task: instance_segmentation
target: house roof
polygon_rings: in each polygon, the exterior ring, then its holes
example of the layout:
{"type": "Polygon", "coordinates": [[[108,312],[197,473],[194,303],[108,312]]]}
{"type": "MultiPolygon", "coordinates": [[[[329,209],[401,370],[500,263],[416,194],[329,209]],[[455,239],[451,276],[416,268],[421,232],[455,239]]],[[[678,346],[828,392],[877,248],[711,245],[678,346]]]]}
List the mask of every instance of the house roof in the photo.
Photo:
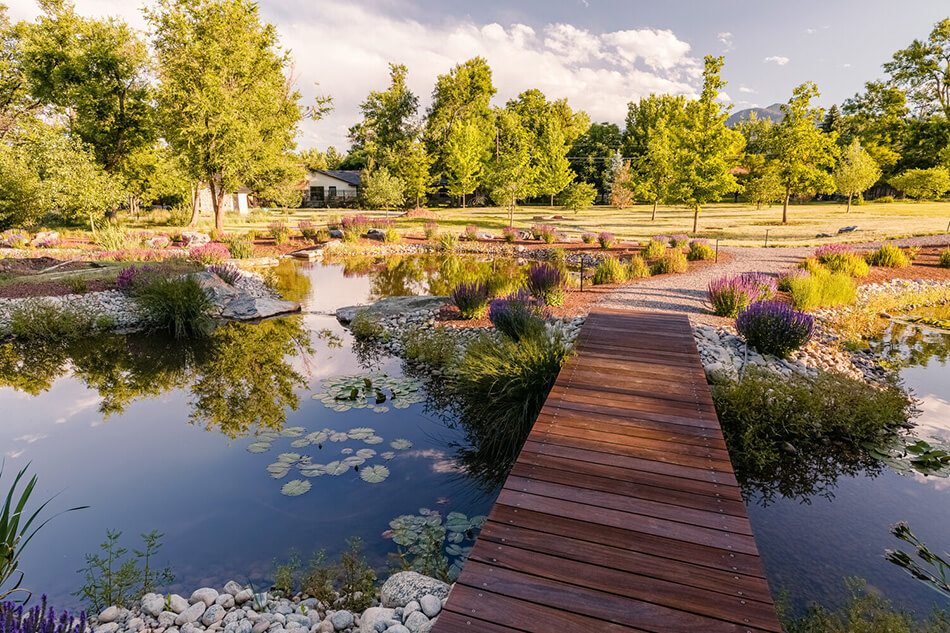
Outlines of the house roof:
{"type": "Polygon", "coordinates": [[[361,179],[361,172],[358,170],[319,170],[314,170],[314,171],[342,181],[354,186],[359,186],[361,179]]]}

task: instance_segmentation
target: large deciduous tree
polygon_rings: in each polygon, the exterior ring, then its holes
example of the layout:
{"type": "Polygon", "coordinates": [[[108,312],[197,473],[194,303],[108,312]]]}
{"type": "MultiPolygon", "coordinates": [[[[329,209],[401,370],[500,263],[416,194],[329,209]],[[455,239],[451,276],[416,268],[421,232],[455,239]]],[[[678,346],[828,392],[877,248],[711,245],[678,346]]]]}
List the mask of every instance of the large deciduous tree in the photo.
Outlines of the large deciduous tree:
{"type": "Polygon", "coordinates": [[[904,139],[907,126],[908,111],[905,91],[879,81],[865,83],[865,92],[856,94],[843,103],[842,109],[845,115],[839,124],[840,142],[849,144],[856,139],[882,169],[889,172],[898,164],[904,151],[904,139]]]}
{"type": "Polygon", "coordinates": [[[587,131],[574,142],[569,153],[572,158],[572,168],[579,178],[594,185],[599,193],[603,194],[607,189],[608,163],[610,156],[621,146],[621,133],[619,128],[616,124],[604,122],[590,125],[587,131]]]}
{"type": "Polygon", "coordinates": [[[566,156],[570,147],[565,141],[564,134],[558,122],[552,119],[544,128],[536,153],[538,164],[537,193],[541,195],[549,195],[551,207],[553,206],[555,196],[564,190],[574,179],[574,174],[570,167],[570,163],[566,156]]]}
{"type": "Polygon", "coordinates": [[[489,162],[490,173],[489,178],[492,199],[509,210],[509,226],[513,221],[513,211],[518,201],[535,195],[538,169],[532,158],[532,142],[518,115],[511,110],[500,110],[496,113],[497,137],[497,146],[495,159],[489,162]]]}
{"type": "Polygon", "coordinates": [[[0,3],[0,140],[3,140],[20,121],[38,111],[44,103],[30,93],[28,80],[22,62],[20,51],[21,36],[25,27],[23,23],[16,25],[9,20],[6,5],[0,3]]]}
{"type": "Polygon", "coordinates": [[[895,83],[907,90],[910,98],[920,113],[925,114],[942,111],[945,118],[950,119],[950,18],[945,18],[934,25],[929,37],[925,40],[914,40],[909,46],[894,53],[892,61],[884,65],[885,70],[890,73],[895,83]]]}
{"type": "Polygon", "coordinates": [[[781,107],[785,116],[781,122],[773,127],[772,153],[775,157],[776,170],[785,190],[783,205],[782,224],[787,223],[789,201],[793,195],[821,193],[830,193],[834,191],[834,182],[830,172],[834,166],[838,149],[836,143],[838,136],[834,133],[823,133],[818,124],[822,117],[822,108],[811,107],[811,100],[820,96],[815,83],[807,82],[794,89],[792,98],[781,107]]]}
{"type": "Polygon", "coordinates": [[[725,84],[720,75],[723,63],[723,57],[706,56],[704,61],[703,86],[699,99],[686,104],[680,140],[677,144],[677,180],[678,198],[694,211],[693,232],[697,232],[699,215],[703,206],[718,200],[738,187],[736,179],[730,171],[735,156],[742,146],[742,135],[724,125],[730,111],[717,100],[725,84]]]}
{"type": "Polygon", "coordinates": [[[225,192],[241,186],[283,159],[286,151],[292,149],[296,125],[302,115],[297,104],[299,94],[293,89],[288,74],[289,56],[278,48],[274,26],[260,22],[257,4],[244,0],[160,0],[145,13],[154,30],[153,40],[161,86],[158,92],[158,100],[165,136],[175,151],[185,156],[194,178],[207,182],[211,192],[216,228],[223,230],[223,200],[225,192]]]}
{"type": "Polygon", "coordinates": [[[405,65],[390,63],[390,87],[384,91],[372,91],[360,107],[364,120],[349,129],[349,135],[353,144],[350,151],[362,151],[376,162],[382,162],[385,156],[394,154],[399,146],[411,141],[416,137],[417,131],[414,119],[418,108],[418,98],[409,89],[406,82],[408,70],[405,65]]]}
{"type": "Polygon", "coordinates": [[[466,203],[466,196],[474,192],[481,180],[487,154],[487,150],[484,140],[484,135],[473,121],[461,120],[454,125],[445,147],[444,158],[444,168],[448,181],[448,190],[451,195],[461,197],[463,209],[466,203]]]}
{"type": "Polygon", "coordinates": [[[881,176],[881,171],[877,164],[867,151],[862,146],[856,138],[843,152],[839,163],[833,175],[836,188],[842,194],[848,197],[847,212],[851,212],[852,200],[855,195],[859,195],[878,181],[881,176]]]}

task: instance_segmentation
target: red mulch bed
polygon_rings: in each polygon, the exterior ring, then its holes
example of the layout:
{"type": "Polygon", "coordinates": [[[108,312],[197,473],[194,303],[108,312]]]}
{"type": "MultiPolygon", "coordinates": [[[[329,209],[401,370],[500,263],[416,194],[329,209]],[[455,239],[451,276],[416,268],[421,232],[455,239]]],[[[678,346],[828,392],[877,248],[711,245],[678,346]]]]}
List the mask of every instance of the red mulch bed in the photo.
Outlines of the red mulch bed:
{"type": "Polygon", "coordinates": [[[911,266],[903,268],[889,268],[871,267],[871,272],[867,278],[861,280],[861,284],[870,283],[883,283],[895,279],[917,279],[939,281],[950,281],[950,268],[943,268],[939,266],[939,256],[947,247],[923,247],[911,266]]]}

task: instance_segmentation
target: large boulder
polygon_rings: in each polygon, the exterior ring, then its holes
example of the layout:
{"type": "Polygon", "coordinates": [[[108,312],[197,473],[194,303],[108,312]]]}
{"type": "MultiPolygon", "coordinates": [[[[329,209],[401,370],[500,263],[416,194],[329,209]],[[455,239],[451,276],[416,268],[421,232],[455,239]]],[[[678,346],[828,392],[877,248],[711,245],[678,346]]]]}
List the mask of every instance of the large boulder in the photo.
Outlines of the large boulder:
{"type": "Polygon", "coordinates": [[[191,248],[207,244],[211,241],[209,235],[199,232],[194,231],[190,232],[183,232],[180,236],[185,247],[191,248]]]}
{"type": "Polygon", "coordinates": [[[300,303],[265,297],[254,297],[243,295],[230,301],[221,312],[221,317],[242,321],[248,321],[267,318],[300,311],[300,303]]]}
{"type": "Polygon", "coordinates": [[[376,625],[380,622],[387,624],[394,621],[394,609],[382,607],[370,607],[361,615],[359,633],[377,633],[376,625]]]}
{"type": "Polygon", "coordinates": [[[377,316],[383,318],[440,307],[449,301],[449,297],[425,295],[421,296],[403,296],[386,298],[366,306],[349,306],[338,309],[335,314],[338,320],[345,324],[351,322],[360,311],[364,311],[368,316],[377,316]]]}
{"type": "Polygon", "coordinates": [[[395,573],[381,586],[381,598],[382,606],[391,608],[398,607],[404,607],[412,601],[417,601],[428,594],[432,595],[440,599],[447,597],[451,587],[442,581],[411,571],[395,573]]]}
{"type": "Polygon", "coordinates": [[[199,284],[215,305],[222,308],[229,302],[240,295],[239,291],[229,284],[213,273],[206,271],[200,271],[191,275],[199,284]]]}

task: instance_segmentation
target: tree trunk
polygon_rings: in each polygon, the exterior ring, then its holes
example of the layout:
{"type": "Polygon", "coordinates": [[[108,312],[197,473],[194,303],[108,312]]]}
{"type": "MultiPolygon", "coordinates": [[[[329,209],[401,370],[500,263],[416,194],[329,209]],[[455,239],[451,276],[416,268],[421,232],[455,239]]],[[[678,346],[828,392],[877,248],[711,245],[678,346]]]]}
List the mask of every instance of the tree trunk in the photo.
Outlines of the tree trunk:
{"type": "Polygon", "coordinates": [[[221,183],[218,176],[213,176],[209,181],[209,186],[212,199],[212,203],[216,230],[220,232],[224,232],[223,221],[223,211],[222,207],[224,191],[223,183],[221,183]]]}
{"type": "Polygon", "coordinates": [[[850,213],[851,211],[852,200],[853,194],[849,194],[848,201],[847,209],[847,213],[850,213]]]}
{"type": "Polygon", "coordinates": [[[655,221],[656,217],[657,210],[658,204],[658,199],[655,199],[653,205],[652,212],[651,221],[655,221]]]}
{"type": "Polygon", "coordinates": [[[783,205],[782,224],[787,224],[787,219],[788,207],[790,198],[790,194],[791,193],[787,192],[784,198],[783,205]]]}
{"type": "Polygon", "coordinates": [[[463,209],[466,208],[466,195],[464,192],[462,195],[462,207],[463,209]]]}
{"type": "Polygon", "coordinates": [[[700,208],[697,206],[694,210],[693,232],[694,236],[698,230],[698,220],[700,212],[700,208]]]}
{"type": "Polygon", "coordinates": [[[199,206],[199,200],[200,190],[199,185],[192,184],[191,189],[191,193],[192,215],[188,225],[190,227],[196,226],[199,218],[200,209],[199,206]]]}
{"type": "Polygon", "coordinates": [[[97,237],[97,232],[92,212],[90,210],[89,214],[89,218],[91,231],[94,239],[98,238],[97,237]]]}
{"type": "Polygon", "coordinates": [[[550,194],[550,205],[553,209],[554,206],[554,193],[550,194]]]}

